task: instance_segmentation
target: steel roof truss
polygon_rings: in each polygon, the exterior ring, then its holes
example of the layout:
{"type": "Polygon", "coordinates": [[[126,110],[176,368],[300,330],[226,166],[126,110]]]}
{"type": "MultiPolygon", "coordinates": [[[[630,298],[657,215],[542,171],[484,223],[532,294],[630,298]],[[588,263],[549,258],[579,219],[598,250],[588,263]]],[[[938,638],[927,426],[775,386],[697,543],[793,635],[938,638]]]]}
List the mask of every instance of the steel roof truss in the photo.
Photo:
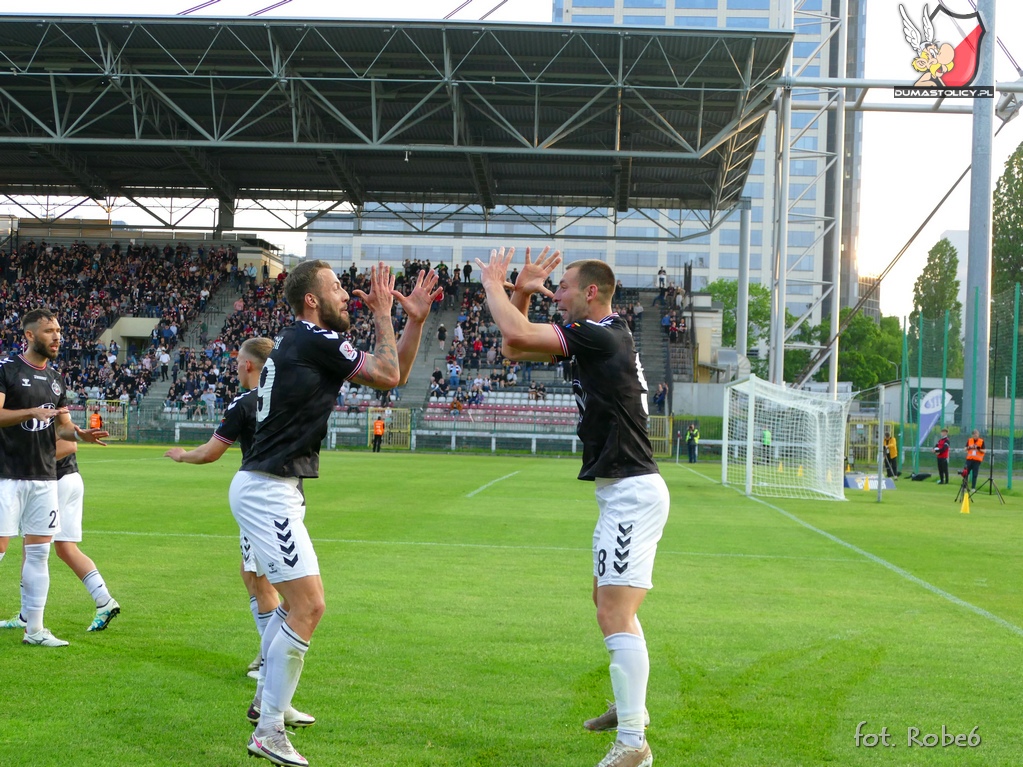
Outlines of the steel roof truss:
{"type": "MultiPolygon", "coordinates": [[[[570,135],[593,120],[604,115],[616,107],[613,103],[598,110],[584,119],[580,120],[580,116],[586,112],[612,88],[606,86],[598,92],[585,104],[579,108],[571,115],[545,139],[537,145],[543,148],[548,148],[552,147],[564,138],[570,135]]],[[[538,100],[540,88],[536,87],[536,94],[538,100]]],[[[539,112],[538,108],[535,113],[539,112]]]]}

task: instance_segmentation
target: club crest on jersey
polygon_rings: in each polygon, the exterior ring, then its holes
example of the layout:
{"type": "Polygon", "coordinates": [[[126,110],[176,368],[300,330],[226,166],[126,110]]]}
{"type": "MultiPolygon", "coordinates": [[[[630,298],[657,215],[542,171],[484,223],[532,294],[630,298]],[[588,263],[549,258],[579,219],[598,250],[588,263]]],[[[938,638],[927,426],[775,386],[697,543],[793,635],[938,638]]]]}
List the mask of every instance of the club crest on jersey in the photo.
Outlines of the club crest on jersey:
{"type": "Polygon", "coordinates": [[[340,351],[343,356],[350,361],[356,360],[357,352],[349,341],[344,341],[339,348],[340,351]]]}
{"type": "Polygon", "coordinates": [[[56,381],[51,381],[51,389],[55,395],[59,397],[61,393],[61,389],[60,384],[56,381]]]}

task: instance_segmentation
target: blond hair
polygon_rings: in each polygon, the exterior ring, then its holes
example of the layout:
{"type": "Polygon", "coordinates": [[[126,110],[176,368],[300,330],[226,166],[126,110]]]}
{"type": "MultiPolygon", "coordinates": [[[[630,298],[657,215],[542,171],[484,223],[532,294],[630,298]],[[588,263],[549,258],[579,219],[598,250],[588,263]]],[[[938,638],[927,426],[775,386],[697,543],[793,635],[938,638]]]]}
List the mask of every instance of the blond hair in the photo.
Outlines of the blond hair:
{"type": "Polygon", "coordinates": [[[239,349],[239,355],[244,355],[252,360],[257,362],[261,365],[265,364],[273,348],[273,340],[263,337],[255,337],[246,340],[239,349]]]}

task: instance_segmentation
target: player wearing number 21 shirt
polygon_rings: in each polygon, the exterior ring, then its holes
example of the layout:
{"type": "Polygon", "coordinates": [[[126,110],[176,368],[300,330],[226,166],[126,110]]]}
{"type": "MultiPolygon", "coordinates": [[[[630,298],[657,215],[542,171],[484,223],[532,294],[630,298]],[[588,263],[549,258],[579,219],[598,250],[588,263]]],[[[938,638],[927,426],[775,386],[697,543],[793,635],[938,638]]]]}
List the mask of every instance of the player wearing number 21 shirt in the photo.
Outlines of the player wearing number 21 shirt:
{"type": "Polygon", "coordinates": [[[60,327],[55,315],[49,309],[34,309],[23,315],[22,324],[26,345],[24,353],[0,361],[0,560],[5,553],[11,536],[24,535],[24,561],[22,569],[22,613],[25,620],[24,644],[52,647],[66,646],[68,642],[56,638],[42,623],[49,587],[48,558],[52,539],[61,529],[58,505],[56,439],[100,443],[106,432],[98,429],[81,430],[70,421],[63,378],[48,364],[58,356],[61,339],[60,327]]]}
{"type": "Polygon", "coordinates": [[[654,558],[669,512],[669,493],[653,458],[647,431],[646,384],[626,321],[612,311],[611,302],[616,283],[612,269],[599,260],[570,262],[553,294],[543,284],[562,259],[545,249],[534,263],[528,251],[509,298],[505,291],[506,272],[515,251],[493,251],[487,265],[478,259],[489,308],[502,334],[502,350],[508,358],[539,361],[572,360],[573,388],[579,410],[578,434],[583,444],[583,464],[578,478],[594,482],[599,514],[593,537],[593,599],[610,662],[609,666],[614,702],[604,713],[583,723],[591,731],[617,729],[617,740],[596,767],[650,767],[654,758],[645,736],[649,656],[637,613],[651,587],[654,558]],[[530,322],[527,314],[532,293],[542,292],[554,299],[566,322],[562,325],[530,322]]]}
{"type": "Polygon", "coordinates": [[[304,523],[305,503],[299,480],[318,477],[320,446],[341,385],[348,380],[383,391],[401,384],[413,365],[436,282],[436,274],[421,272],[411,294],[406,297],[394,290],[394,278],[382,263],[371,270],[371,292],[355,291],[373,315],[376,338],[372,355],[355,349],[342,334],[349,328],[348,295],[326,261],[304,261],[287,276],[283,292],[297,320],[274,339],[274,347],[261,372],[256,397],[256,428],[253,443],[232,483],[230,493],[231,510],[250,544],[257,568],[285,599],[263,631],[264,684],[249,710],[260,710],[257,726],[247,746],[250,753],[278,764],[304,767],[309,763],[292,746],[284,729],[284,713],[290,710],[310,640],[325,608],[317,558],[304,523]],[[390,313],[396,299],[409,318],[400,342],[396,342],[390,313]]]}

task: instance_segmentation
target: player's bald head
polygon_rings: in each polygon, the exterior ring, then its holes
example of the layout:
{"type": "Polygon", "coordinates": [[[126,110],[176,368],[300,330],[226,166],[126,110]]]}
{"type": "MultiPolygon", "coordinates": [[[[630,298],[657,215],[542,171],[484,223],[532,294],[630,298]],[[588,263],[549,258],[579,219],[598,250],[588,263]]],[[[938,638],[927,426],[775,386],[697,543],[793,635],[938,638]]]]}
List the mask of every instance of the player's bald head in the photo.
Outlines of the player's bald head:
{"type": "Polygon", "coordinates": [[[565,270],[576,270],[579,287],[584,290],[590,285],[596,285],[598,289],[598,296],[606,302],[610,302],[615,291],[615,276],[613,270],[603,261],[591,259],[573,262],[565,270]]]}

